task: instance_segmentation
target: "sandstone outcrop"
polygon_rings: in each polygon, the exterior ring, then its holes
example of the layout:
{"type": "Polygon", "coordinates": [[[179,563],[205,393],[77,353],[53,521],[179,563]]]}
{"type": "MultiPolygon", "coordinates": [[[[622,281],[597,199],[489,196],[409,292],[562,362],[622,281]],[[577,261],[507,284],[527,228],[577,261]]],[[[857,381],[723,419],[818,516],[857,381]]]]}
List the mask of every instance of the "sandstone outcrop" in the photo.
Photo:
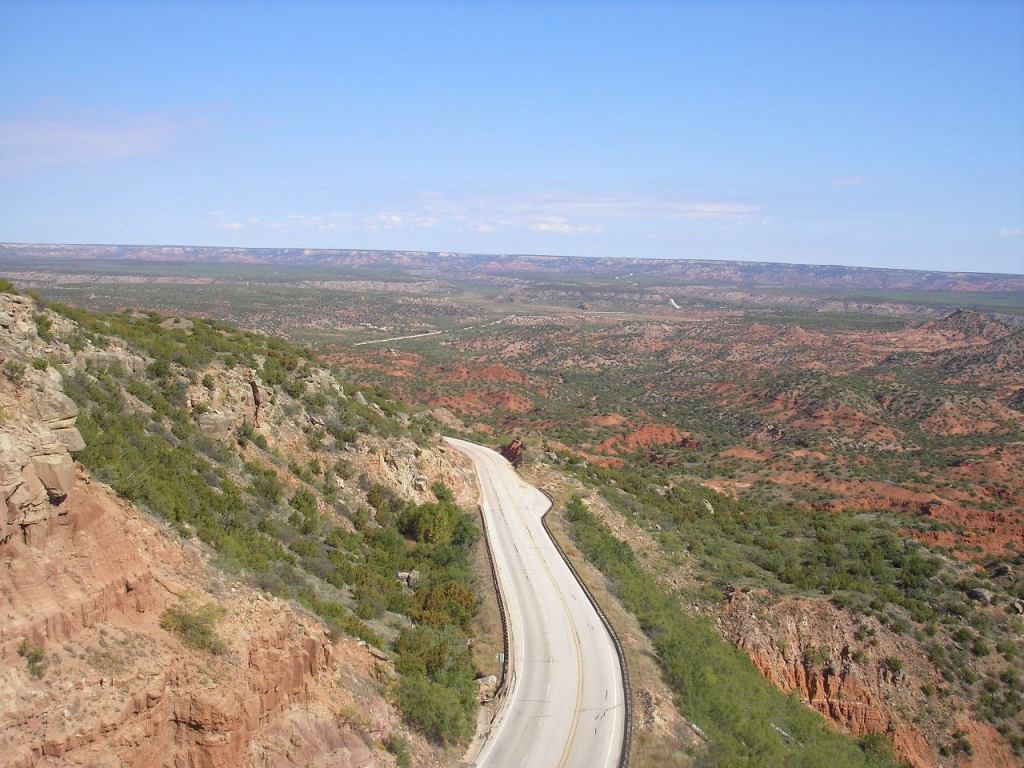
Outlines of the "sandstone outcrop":
{"type": "Polygon", "coordinates": [[[53,368],[39,369],[25,365],[44,346],[32,326],[14,319],[30,314],[29,306],[8,300],[5,314],[9,319],[7,328],[0,327],[0,356],[19,373],[15,379],[5,372],[0,379],[0,409],[4,415],[0,423],[0,498],[5,508],[0,524],[0,541],[8,541],[17,536],[26,542],[34,535],[31,528],[63,513],[56,505],[66,499],[76,483],[76,471],[71,453],[86,447],[75,425],[78,410],[73,401],[63,393],[61,377],[53,368]],[[10,328],[18,328],[21,335],[11,335],[10,328]]]}
{"type": "MultiPolygon", "coordinates": [[[[890,739],[897,757],[914,768],[925,768],[953,762],[942,760],[933,745],[949,741],[940,724],[912,715],[930,710],[924,690],[941,687],[942,679],[923,653],[912,652],[905,640],[872,618],[865,617],[858,622],[823,599],[786,597],[769,607],[759,601],[758,594],[729,589],[717,622],[720,630],[737,648],[744,650],[764,676],[782,690],[797,694],[806,704],[854,735],[884,734],[890,739]]],[[[960,730],[979,734],[993,729],[972,714],[966,702],[953,695],[931,705],[944,708],[948,724],[955,720],[960,730]]],[[[1002,741],[990,735],[985,743],[986,760],[973,760],[970,765],[1007,767],[1016,764],[1014,756],[1002,741]]]]}

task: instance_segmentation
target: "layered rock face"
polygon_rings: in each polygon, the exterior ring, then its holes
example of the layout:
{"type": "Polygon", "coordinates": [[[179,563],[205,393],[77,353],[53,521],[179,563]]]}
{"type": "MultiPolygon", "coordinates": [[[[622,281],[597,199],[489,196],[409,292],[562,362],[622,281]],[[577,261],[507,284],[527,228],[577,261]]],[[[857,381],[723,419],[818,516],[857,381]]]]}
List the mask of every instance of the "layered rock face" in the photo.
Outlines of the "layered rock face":
{"type": "Polygon", "coordinates": [[[931,708],[922,688],[941,686],[941,679],[922,652],[915,652],[906,640],[870,617],[856,621],[826,601],[808,598],[784,598],[771,607],[762,604],[757,594],[732,589],[717,621],[721,633],[746,653],[764,676],[779,688],[796,694],[809,706],[854,735],[886,734],[891,740],[898,759],[915,768],[954,764],[986,768],[1009,768],[1019,763],[994,729],[974,715],[965,701],[952,694],[931,708]],[[943,759],[932,745],[943,742],[944,731],[951,726],[970,737],[974,754],[959,760],[943,759]]]}
{"type": "Polygon", "coordinates": [[[0,495],[7,509],[0,530],[0,541],[19,536],[27,542],[33,534],[33,526],[46,522],[76,485],[76,472],[70,451],[84,449],[84,443],[74,424],[77,408],[58,388],[60,383],[49,376],[41,376],[40,389],[32,393],[35,397],[18,396],[7,408],[16,411],[16,415],[9,415],[0,428],[0,495]]]}
{"type": "MultiPolygon", "coordinates": [[[[71,367],[98,362],[38,336],[35,318],[40,312],[30,299],[0,293],[0,491],[4,505],[0,529],[0,764],[14,768],[57,765],[232,768],[236,766],[394,766],[395,758],[379,747],[402,724],[381,692],[381,681],[393,673],[359,641],[331,637],[319,621],[208,566],[203,548],[185,541],[90,478],[72,455],[86,447],[75,424],[78,409],[63,392],[59,371],[38,361],[55,361],[71,367]],[[226,648],[222,654],[190,647],[160,623],[166,608],[215,605],[222,616],[215,627],[226,648]]],[[[112,349],[98,363],[135,369],[146,361],[112,349]]],[[[410,736],[410,749],[422,765],[434,765],[433,753],[418,737],[410,736]]]]}

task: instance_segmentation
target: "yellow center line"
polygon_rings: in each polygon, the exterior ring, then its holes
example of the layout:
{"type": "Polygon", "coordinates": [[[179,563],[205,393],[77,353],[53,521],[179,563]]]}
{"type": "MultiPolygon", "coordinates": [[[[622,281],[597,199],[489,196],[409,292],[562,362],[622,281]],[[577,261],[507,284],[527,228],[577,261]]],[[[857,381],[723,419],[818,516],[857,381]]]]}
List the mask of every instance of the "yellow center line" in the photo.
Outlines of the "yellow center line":
{"type": "Polygon", "coordinates": [[[562,768],[567,764],[578,727],[582,708],[583,682],[582,648],[576,628],[571,616],[569,607],[556,581],[554,576],[543,555],[528,525],[524,525],[534,547],[562,605],[577,651],[577,690],[576,701],[569,735],[557,767],[562,768]]]}
{"type": "MultiPolygon", "coordinates": [[[[525,529],[545,571],[563,608],[577,652],[577,684],[576,699],[572,721],[567,740],[563,749],[557,768],[564,768],[568,762],[571,755],[571,749],[577,732],[582,711],[583,687],[583,666],[582,659],[583,653],[579,635],[572,618],[569,606],[557,583],[553,574],[528,524],[522,520],[525,529]]],[[[495,480],[491,477],[489,484],[494,493],[496,510],[502,517],[507,517],[495,480]]],[[[508,491],[506,483],[500,483],[508,491]]],[[[511,648],[506,650],[511,654],[511,648]]]]}

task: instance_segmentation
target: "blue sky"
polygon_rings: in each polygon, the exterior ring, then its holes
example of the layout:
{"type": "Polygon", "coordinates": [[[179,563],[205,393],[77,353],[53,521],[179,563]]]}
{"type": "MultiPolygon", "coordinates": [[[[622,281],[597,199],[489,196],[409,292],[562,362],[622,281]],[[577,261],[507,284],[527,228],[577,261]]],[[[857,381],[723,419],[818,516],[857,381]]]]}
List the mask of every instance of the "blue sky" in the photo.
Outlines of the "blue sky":
{"type": "Polygon", "coordinates": [[[1024,273],[1024,2],[945,2],[547,3],[188,3],[0,2],[0,240],[416,249],[577,255],[741,259],[1024,273]]]}

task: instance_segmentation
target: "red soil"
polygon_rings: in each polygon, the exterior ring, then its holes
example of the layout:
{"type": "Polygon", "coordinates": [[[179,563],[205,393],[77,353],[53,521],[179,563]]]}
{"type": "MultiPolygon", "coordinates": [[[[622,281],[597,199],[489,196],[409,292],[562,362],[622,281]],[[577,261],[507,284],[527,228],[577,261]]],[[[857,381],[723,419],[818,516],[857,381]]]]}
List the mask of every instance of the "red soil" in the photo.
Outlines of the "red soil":
{"type": "Polygon", "coordinates": [[[672,426],[660,424],[649,424],[632,431],[606,440],[599,444],[598,449],[605,453],[633,452],[637,450],[669,445],[674,446],[686,446],[694,444],[692,434],[684,433],[672,426]]]}

